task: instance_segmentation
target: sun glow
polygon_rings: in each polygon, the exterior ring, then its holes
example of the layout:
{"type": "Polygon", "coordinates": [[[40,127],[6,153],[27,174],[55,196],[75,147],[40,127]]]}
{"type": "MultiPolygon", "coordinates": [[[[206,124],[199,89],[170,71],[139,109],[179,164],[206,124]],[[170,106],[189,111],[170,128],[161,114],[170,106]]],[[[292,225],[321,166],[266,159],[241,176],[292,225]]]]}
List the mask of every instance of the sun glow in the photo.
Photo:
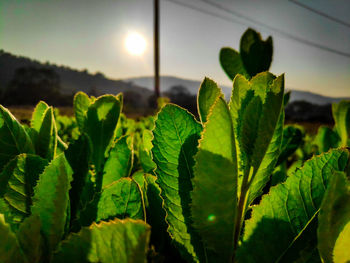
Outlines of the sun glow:
{"type": "Polygon", "coordinates": [[[136,56],[140,56],[144,54],[146,50],[147,44],[146,40],[141,34],[137,33],[131,33],[127,35],[127,36],[124,43],[125,45],[125,47],[129,54],[136,56]]]}

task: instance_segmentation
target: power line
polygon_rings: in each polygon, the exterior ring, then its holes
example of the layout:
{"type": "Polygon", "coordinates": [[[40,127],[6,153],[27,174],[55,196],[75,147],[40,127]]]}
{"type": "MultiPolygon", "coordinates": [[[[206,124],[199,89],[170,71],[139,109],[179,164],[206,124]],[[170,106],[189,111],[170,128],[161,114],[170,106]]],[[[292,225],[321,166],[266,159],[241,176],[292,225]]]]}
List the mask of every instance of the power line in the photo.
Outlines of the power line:
{"type": "Polygon", "coordinates": [[[342,25],[350,28],[350,23],[348,23],[337,18],[331,16],[325,13],[318,10],[312,8],[298,1],[294,0],[288,0],[291,2],[314,13],[326,18],[332,21],[342,25]]]}
{"type": "Polygon", "coordinates": [[[207,4],[217,8],[227,13],[229,13],[233,15],[242,19],[244,19],[250,22],[266,28],[271,31],[273,31],[282,36],[301,43],[326,51],[342,56],[350,58],[350,53],[348,53],[319,44],[290,34],[279,29],[266,24],[254,19],[244,15],[236,11],[231,10],[226,8],[219,4],[211,2],[212,1],[206,0],[199,0],[207,4]]]}
{"type": "Polygon", "coordinates": [[[193,10],[209,15],[214,17],[219,18],[226,21],[236,23],[245,26],[249,26],[248,24],[240,22],[240,21],[233,19],[228,17],[222,16],[214,12],[209,11],[201,8],[196,7],[180,1],[174,0],[164,0],[175,4],[176,4],[180,6],[186,7],[193,10]]]}

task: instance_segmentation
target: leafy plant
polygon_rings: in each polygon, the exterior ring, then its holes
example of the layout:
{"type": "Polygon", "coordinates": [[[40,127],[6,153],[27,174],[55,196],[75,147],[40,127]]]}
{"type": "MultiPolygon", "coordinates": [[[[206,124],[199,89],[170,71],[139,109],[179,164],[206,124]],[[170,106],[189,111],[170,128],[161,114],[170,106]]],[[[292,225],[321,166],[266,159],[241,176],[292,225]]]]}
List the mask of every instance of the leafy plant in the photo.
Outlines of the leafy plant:
{"type": "MultiPolygon", "coordinates": [[[[337,149],[313,158],[305,163],[303,167],[298,169],[283,182],[272,187],[268,195],[263,195],[259,205],[252,206],[253,201],[261,195],[279,159],[285,158],[291,150],[296,148],[292,142],[289,147],[281,145],[283,133],[283,93],[284,83],[283,76],[276,77],[269,73],[260,73],[249,81],[243,75],[237,75],[234,80],[231,100],[226,103],[220,90],[212,80],[205,79],[200,88],[198,98],[198,108],[201,122],[197,121],[191,114],[175,105],[167,104],[156,117],[152,152],[156,168],[157,182],[160,188],[170,235],[183,257],[190,262],[289,262],[313,260],[320,261],[317,249],[317,216],[330,179],[334,171],[345,171],[349,160],[349,152],[345,149],[337,149]]],[[[290,127],[284,134],[299,133],[290,127]]]]}

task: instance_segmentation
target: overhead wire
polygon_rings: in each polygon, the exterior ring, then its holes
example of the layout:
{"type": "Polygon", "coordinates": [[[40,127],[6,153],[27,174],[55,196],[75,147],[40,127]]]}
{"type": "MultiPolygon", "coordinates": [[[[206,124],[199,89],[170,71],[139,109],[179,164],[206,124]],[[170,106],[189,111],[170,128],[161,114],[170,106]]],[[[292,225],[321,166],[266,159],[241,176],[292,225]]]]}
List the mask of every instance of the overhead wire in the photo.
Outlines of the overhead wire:
{"type": "Polygon", "coordinates": [[[329,20],[339,24],[350,28],[350,23],[348,23],[335,17],[329,15],[325,13],[315,9],[296,0],[289,0],[290,2],[299,6],[307,10],[325,18],[329,20]]]}
{"type": "Polygon", "coordinates": [[[336,54],[342,56],[350,58],[350,53],[349,53],[342,51],[323,45],[298,37],[274,27],[271,26],[254,19],[248,16],[242,14],[236,11],[234,11],[230,9],[228,9],[217,3],[214,3],[208,0],[199,0],[202,2],[217,8],[225,12],[241,18],[251,22],[262,27],[264,27],[271,31],[276,33],[284,37],[316,48],[336,54]]]}
{"type": "Polygon", "coordinates": [[[323,45],[299,37],[291,34],[279,29],[266,24],[247,16],[235,11],[228,9],[217,3],[214,3],[208,0],[199,0],[199,1],[223,11],[241,19],[243,19],[251,23],[249,24],[234,19],[219,15],[219,14],[200,8],[188,4],[177,0],[165,0],[175,4],[195,10],[224,20],[246,26],[251,26],[251,24],[254,24],[267,29],[271,32],[274,32],[282,37],[310,46],[316,48],[345,57],[350,58],[350,53],[342,51],[323,45]]]}

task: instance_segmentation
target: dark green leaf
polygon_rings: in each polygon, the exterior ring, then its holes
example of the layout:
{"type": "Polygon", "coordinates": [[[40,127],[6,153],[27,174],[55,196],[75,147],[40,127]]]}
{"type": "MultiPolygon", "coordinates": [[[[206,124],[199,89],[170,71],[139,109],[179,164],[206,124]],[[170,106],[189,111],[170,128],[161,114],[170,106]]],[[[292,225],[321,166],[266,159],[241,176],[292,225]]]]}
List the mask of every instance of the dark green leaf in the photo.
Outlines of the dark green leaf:
{"type": "Polygon", "coordinates": [[[257,74],[269,70],[272,60],[273,50],[273,45],[271,36],[267,38],[267,40],[263,42],[261,35],[257,32],[250,28],[245,31],[241,38],[240,45],[240,55],[244,66],[249,75],[253,77],[257,74]]]}
{"type": "Polygon", "coordinates": [[[249,79],[250,77],[248,73],[246,71],[242,62],[240,54],[235,50],[231,48],[227,47],[223,47],[220,51],[219,59],[222,67],[225,72],[230,79],[233,80],[237,74],[239,74],[243,75],[247,78],[249,79]]]}
{"type": "Polygon", "coordinates": [[[11,231],[10,227],[5,221],[3,215],[0,214],[0,237],[1,235],[0,242],[0,262],[13,263],[30,263],[25,260],[25,259],[23,254],[21,250],[17,239],[15,234],[11,231]]]}
{"type": "Polygon", "coordinates": [[[89,187],[87,186],[89,167],[89,161],[91,153],[90,145],[88,139],[86,135],[81,135],[77,140],[70,143],[69,147],[65,153],[65,156],[73,171],[73,180],[71,184],[71,188],[69,192],[70,199],[71,213],[71,221],[75,220],[79,210],[83,207],[85,207],[87,203],[92,197],[86,199],[82,197],[83,192],[85,187],[89,187]]]}

